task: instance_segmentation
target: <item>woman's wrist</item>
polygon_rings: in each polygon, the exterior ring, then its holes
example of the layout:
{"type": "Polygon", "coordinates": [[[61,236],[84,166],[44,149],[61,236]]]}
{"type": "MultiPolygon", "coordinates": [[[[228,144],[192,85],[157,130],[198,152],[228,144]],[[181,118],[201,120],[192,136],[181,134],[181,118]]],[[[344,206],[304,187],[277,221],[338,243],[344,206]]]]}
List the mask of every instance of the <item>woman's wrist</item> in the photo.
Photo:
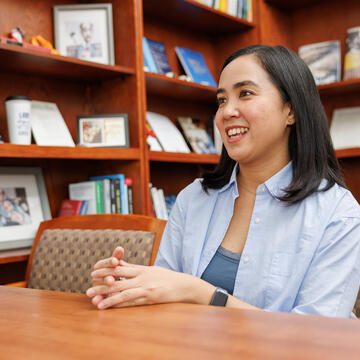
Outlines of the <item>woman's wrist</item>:
{"type": "Polygon", "coordinates": [[[182,297],[181,302],[200,304],[208,305],[212,297],[216,287],[209,283],[201,279],[191,275],[184,274],[184,280],[182,288],[182,297]]]}

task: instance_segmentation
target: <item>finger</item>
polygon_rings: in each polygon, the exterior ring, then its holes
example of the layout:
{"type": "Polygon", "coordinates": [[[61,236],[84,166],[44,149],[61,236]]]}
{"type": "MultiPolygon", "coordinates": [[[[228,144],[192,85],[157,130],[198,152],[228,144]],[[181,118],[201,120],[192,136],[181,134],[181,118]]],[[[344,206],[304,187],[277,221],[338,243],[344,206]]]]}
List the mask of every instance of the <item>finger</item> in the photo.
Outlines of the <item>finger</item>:
{"type": "Polygon", "coordinates": [[[107,276],[104,279],[104,281],[105,285],[110,286],[114,285],[115,281],[116,281],[114,276],[109,276],[111,275],[107,276]]]}
{"type": "Polygon", "coordinates": [[[130,278],[134,277],[138,275],[140,271],[140,269],[136,267],[135,267],[116,266],[118,267],[112,268],[104,268],[96,270],[91,273],[91,277],[94,278],[104,278],[108,276],[112,276],[117,278],[120,277],[130,278]]]}
{"type": "Polygon", "coordinates": [[[93,297],[91,301],[94,306],[95,304],[96,308],[98,305],[105,297],[101,295],[95,295],[97,296],[93,297]]]}
{"type": "Polygon", "coordinates": [[[117,246],[113,252],[112,256],[118,259],[119,260],[121,260],[123,258],[124,254],[124,248],[120,246],[118,246],[118,248],[117,246]]]}
{"type": "Polygon", "coordinates": [[[119,308],[130,307],[134,306],[149,305],[148,299],[146,297],[142,297],[131,301],[116,305],[113,307],[119,308]]]}
{"type": "Polygon", "coordinates": [[[144,297],[144,289],[139,287],[137,288],[133,288],[126,290],[120,292],[104,299],[97,305],[98,309],[105,309],[114,306],[119,306],[123,305],[127,303],[136,303],[136,299],[139,299],[144,297]]]}
{"type": "Polygon", "coordinates": [[[94,266],[94,269],[107,268],[112,268],[117,266],[118,264],[119,266],[119,261],[118,259],[114,257],[110,257],[110,258],[103,259],[98,261],[94,266]]]}
{"type": "Polygon", "coordinates": [[[138,283],[136,279],[130,279],[128,280],[124,280],[116,281],[113,286],[101,285],[95,286],[90,288],[86,291],[86,295],[89,297],[94,297],[98,295],[103,295],[101,296],[108,295],[127,290],[138,286],[138,283]]]}

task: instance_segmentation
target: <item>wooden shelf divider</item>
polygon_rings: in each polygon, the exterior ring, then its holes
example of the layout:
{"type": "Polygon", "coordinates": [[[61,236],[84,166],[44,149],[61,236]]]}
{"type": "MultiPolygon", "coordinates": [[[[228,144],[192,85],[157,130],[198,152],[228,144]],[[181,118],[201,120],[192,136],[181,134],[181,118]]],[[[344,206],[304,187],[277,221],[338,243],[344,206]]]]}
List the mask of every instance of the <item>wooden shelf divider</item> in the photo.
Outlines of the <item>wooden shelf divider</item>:
{"type": "Polygon", "coordinates": [[[101,148],[99,147],[94,148],[75,146],[77,147],[47,146],[41,146],[33,144],[31,145],[19,145],[7,143],[0,144],[0,158],[37,158],[60,159],[103,159],[140,160],[140,148],[112,148],[110,152],[108,147],[101,148]]]}
{"type": "Polygon", "coordinates": [[[215,154],[208,154],[186,153],[176,153],[161,151],[162,152],[153,151],[149,151],[149,157],[150,161],[171,162],[188,163],[211,164],[217,164],[219,160],[219,155],[215,154]]]}
{"type": "Polygon", "coordinates": [[[145,74],[146,78],[146,82],[147,92],[151,94],[182,99],[189,99],[193,101],[212,102],[215,104],[216,100],[216,87],[201,84],[193,82],[186,81],[175,78],[171,78],[161,74],[157,74],[146,72],[145,74]]]}
{"type": "Polygon", "coordinates": [[[135,69],[123,66],[115,65],[116,66],[102,64],[78,59],[69,57],[51,54],[40,51],[29,49],[14,45],[0,44],[0,65],[1,69],[18,73],[33,74],[58,78],[65,78],[74,80],[89,81],[87,82],[111,79],[126,75],[131,75],[135,74],[135,69]]]}
{"type": "Polygon", "coordinates": [[[21,248],[23,249],[4,250],[0,251],[0,264],[19,262],[27,261],[29,257],[31,252],[31,248],[21,248]]]}

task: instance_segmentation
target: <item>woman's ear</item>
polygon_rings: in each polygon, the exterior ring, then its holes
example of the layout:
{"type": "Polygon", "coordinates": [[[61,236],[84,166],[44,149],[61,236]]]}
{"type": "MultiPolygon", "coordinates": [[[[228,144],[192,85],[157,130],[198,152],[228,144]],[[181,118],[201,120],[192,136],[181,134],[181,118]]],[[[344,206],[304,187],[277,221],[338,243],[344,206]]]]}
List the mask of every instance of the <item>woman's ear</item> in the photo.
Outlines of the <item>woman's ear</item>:
{"type": "Polygon", "coordinates": [[[287,117],[287,125],[289,126],[294,124],[295,122],[295,116],[292,105],[289,101],[286,105],[287,117]]]}

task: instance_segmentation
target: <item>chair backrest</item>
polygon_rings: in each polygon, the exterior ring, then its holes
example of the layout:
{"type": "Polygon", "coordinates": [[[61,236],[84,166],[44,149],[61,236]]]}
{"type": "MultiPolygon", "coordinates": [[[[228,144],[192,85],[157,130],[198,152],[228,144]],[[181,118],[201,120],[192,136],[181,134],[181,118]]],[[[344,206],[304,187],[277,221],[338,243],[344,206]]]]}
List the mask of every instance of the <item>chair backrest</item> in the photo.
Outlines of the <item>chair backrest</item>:
{"type": "Polygon", "coordinates": [[[122,246],[125,250],[124,260],[133,263],[144,265],[153,265],[156,256],[166,221],[150,217],[139,215],[100,214],[96,215],[87,215],[62,217],[42,222],[39,227],[33,245],[26,272],[26,283],[28,287],[51,290],[74,292],[85,292],[91,285],[90,274],[95,263],[99,260],[110,256],[116,246],[122,246]]]}

